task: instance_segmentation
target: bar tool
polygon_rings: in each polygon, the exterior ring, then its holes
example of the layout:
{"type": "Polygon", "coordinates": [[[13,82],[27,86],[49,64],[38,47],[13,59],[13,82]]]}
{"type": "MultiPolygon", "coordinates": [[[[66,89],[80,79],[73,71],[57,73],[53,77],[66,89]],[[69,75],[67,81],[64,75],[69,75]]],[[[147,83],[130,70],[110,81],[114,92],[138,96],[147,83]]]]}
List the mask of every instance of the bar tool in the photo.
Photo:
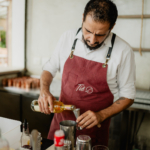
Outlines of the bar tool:
{"type": "MultiPolygon", "coordinates": [[[[75,114],[76,120],[80,115],[80,108],[77,108],[73,110],[74,116],[75,114]]],[[[82,128],[77,126],[76,127],[77,130],[82,130],[82,128]]]]}

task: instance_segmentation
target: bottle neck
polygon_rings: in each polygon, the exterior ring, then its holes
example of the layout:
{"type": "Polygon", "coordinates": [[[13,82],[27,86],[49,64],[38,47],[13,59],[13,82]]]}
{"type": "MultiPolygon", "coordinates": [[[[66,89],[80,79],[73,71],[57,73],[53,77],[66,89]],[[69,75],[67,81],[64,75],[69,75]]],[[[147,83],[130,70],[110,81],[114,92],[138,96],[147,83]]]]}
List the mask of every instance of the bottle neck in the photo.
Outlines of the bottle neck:
{"type": "Polygon", "coordinates": [[[23,134],[25,135],[26,134],[25,131],[25,127],[23,125],[23,134]]]}
{"type": "Polygon", "coordinates": [[[29,124],[27,122],[27,125],[26,134],[29,135],[29,124]]]}
{"type": "Polygon", "coordinates": [[[75,108],[75,106],[73,105],[66,105],[62,106],[64,109],[65,110],[74,110],[75,108]]]}
{"type": "Polygon", "coordinates": [[[24,125],[23,128],[23,135],[29,135],[29,129],[27,127],[26,131],[24,125]]]}
{"type": "Polygon", "coordinates": [[[0,131],[0,139],[2,137],[1,134],[1,128],[0,131]]]}

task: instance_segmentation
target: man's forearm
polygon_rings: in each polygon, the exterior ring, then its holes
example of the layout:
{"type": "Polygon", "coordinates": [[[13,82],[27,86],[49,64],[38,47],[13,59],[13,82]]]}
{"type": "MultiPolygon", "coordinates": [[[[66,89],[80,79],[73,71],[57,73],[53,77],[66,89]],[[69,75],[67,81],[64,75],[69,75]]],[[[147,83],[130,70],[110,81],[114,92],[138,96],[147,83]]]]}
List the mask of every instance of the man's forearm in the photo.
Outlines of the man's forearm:
{"type": "Polygon", "coordinates": [[[49,88],[53,78],[50,72],[46,71],[43,71],[43,72],[40,79],[40,85],[41,89],[40,87],[41,90],[49,91],[49,88]]]}
{"type": "Polygon", "coordinates": [[[101,122],[107,119],[108,118],[109,118],[115,115],[116,114],[117,114],[127,108],[133,104],[134,100],[123,97],[120,98],[116,101],[109,107],[98,112],[102,118],[101,122]]]}
{"type": "Polygon", "coordinates": [[[53,78],[50,72],[46,71],[43,71],[40,79],[40,95],[38,100],[39,108],[40,106],[40,111],[46,114],[50,114],[53,110],[53,100],[55,99],[53,95],[50,92],[49,88],[53,78]],[[50,109],[49,107],[48,105],[50,105],[50,109]]]}

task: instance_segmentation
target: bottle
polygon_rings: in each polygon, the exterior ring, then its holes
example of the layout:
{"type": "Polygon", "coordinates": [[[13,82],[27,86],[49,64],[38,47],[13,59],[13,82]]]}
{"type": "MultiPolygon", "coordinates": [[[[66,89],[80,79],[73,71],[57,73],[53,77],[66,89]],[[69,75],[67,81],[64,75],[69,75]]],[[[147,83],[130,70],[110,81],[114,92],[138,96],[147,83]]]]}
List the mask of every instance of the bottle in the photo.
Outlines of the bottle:
{"type": "Polygon", "coordinates": [[[21,138],[21,146],[22,148],[31,149],[30,139],[29,130],[29,126],[27,121],[25,120],[23,124],[23,130],[21,138]]]}
{"type": "MultiPolygon", "coordinates": [[[[60,113],[65,110],[71,110],[72,111],[76,109],[77,108],[73,105],[64,105],[63,102],[55,100],[53,104],[54,104],[53,112],[51,113],[60,113]]],[[[38,100],[33,100],[31,104],[31,108],[33,111],[40,112],[39,105],[38,104],[38,100]]]]}
{"type": "Polygon", "coordinates": [[[34,130],[36,129],[32,130],[31,135],[32,139],[31,137],[32,145],[32,150],[41,150],[41,136],[39,134],[38,130],[34,130]]]}
{"type": "Polygon", "coordinates": [[[54,136],[54,142],[55,150],[64,150],[64,142],[65,136],[63,130],[56,130],[54,136]]]}
{"type": "Polygon", "coordinates": [[[7,141],[8,140],[3,139],[1,135],[1,128],[0,131],[0,150],[9,150],[9,145],[7,141]]]}

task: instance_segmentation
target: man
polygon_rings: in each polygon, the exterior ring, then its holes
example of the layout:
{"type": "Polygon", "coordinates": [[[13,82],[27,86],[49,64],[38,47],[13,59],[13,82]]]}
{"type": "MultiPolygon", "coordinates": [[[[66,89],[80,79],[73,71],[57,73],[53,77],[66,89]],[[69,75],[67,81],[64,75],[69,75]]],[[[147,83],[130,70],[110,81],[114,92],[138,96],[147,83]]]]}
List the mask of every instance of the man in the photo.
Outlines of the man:
{"type": "Polygon", "coordinates": [[[53,139],[53,137],[55,130],[59,129],[59,122],[63,120],[75,120],[83,130],[77,132],[76,136],[83,134],[89,135],[92,139],[92,145],[101,144],[107,146],[108,143],[110,118],[128,107],[133,103],[135,95],[135,67],[134,54],[130,46],[120,38],[111,32],[115,24],[118,14],[116,6],[111,0],[92,0],[87,3],[84,11],[81,31],[73,30],[65,32],[60,39],[52,57],[49,62],[46,63],[43,69],[44,70],[41,76],[41,92],[38,100],[41,112],[49,115],[53,109],[53,104],[54,96],[48,91],[53,78],[58,70],[62,73],[62,85],[60,98],[59,100],[66,104],[72,104],[81,109],[81,115],[76,119],[72,112],[64,112],[59,114],[55,114],[51,126],[48,137],[49,139],[53,139]],[[119,94],[120,98],[116,101],[114,101],[114,95],[119,94]],[[50,111],[48,108],[48,104],[50,104],[50,111]],[[99,128],[99,124],[102,126],[99,128]]]}

